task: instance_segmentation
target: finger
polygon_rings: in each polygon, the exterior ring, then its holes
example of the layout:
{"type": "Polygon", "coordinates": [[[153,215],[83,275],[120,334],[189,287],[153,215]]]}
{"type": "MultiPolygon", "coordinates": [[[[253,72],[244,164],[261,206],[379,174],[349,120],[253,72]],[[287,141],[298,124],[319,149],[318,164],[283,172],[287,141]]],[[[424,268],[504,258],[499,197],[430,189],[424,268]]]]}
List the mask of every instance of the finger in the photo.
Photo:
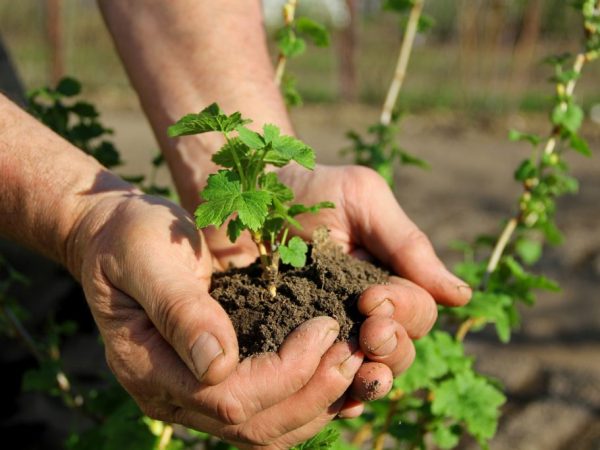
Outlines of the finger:
{"type": "Polygon", "coordinates": [[[357,307],[361,313],[368,317],[373,316],[391,317],[403,326],[410,338],[415,339],[422,337],[430,331],[437,318],[437,307],[431,295],[424,289],[409,281],[396,277],[389,277],[390,284],[371,286],[364,291],[358,301],[357,307]]]}
{"type": "Polygon", "coordinates": [[[277,404],[298,392],[311,380],[320,364],[322,357],[333,344],[339,332],[339,325],[335,320],[328,317],[316,317],[297,327],[285,340],[278,353],[268,353],[246,359],[240,363],[236,371],[221,384],[204,389],[201,397],[203,406],[208,409],[218,411],[218,418],[225,423],[238,424],[245,422],[258,413],[277,404]]]}
{"type": "Polygon", "coordinates": [[[393,376],[391,370],[387,365],[375,362],[367,362],[362,365],[354,379],[350,390],[351,396],[356,399],[362,401],[373,401],[384,397],[391,390],[393,383],[393,376]]]}
{"type": "Polygon", "coordinates": [[[350,419],[359,417],[364,411],[365,406],[363,402],[354,399],[350,397],[347,397],[344,402],[337,415],[337,418],[342,419],[350,419]]]}
{"type": "Polygon", "coordinates": [[[217,301],[208,295],[206,281],[198,279],[185,264],[174,261],[159,261],[152,255],[144,255],[143,248],[138,256],[142,260],[131,264],[123,263],[119,265],[113,257],[103,262],[103,269],[108,275],[105,279],[107,283],[115,282],[115,287],[136,300],[144,310],[156,328],[167,342],[173,347],[182,360],[195,375],[197,380],[210,385],[217,384],[226,378],[236,366],[238,362],[238,348],[236,335],[228,315],[217,301]],[[124,267],[137,267],[133,273],[124,273],[124,267]]]}
{"type": "Polygon", "coordinates": [[[336,415],[341,406],[341,402],[333,412],[331,406],[342,397],[351,383],[363,360],[363,353],[347,343],[337,343],[323,356],[322,361],[314,375],[306,386],[294,395],[265,411],[254,416],[244,427],[244,433],[266,442],[270,442],[313,421],[325,413],[336,415]]]}
{"type": "MultiPolygon", "coordinates": [[[[471,291],[467,284],[449,272],[436,255],[431,243],[425,235],[406,215],[397,203],[392,192],[383,179],[372,172],[363,172],[360,176],[367,180],[360,191],[356,192],[359,197],[354,199],[354,203],[361,206],[353,209],[353,222],[357,224],[361,242],[377,257],[399,274],[409,279],[429,291],[438,302],[450,306],[463,305],[470,299],[471,291]],[[373,192],[377,192],[376,200],[373,199],[373,192]]],[[[354,186],[353,192],[358,191],[354,186]]]]}
{"type": "Polygon", "coordinates": [[[397,375],[408,368],[414,359],[415,353],[414,346],[403,327],[391,318],[377,316],[373,316],[366,319],[361,326],[359,340],[361,348],[369,360],[382,363],[391,368],[393,374],[397,375]]]}

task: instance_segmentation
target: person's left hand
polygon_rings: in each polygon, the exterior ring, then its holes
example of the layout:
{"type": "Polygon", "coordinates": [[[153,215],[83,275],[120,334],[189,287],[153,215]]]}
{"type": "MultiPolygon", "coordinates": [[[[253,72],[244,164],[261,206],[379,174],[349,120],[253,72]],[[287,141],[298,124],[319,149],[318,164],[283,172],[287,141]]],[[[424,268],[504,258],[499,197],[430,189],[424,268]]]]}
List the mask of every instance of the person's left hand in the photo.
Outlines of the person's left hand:
{"type": "MultiPolygon", "coordinates": [[[[308,205],[327,200],[335,203],[335,209],[322,210],[317,215],[305,214],[297,217],[305,229],[293,232],[308,240],[318,226],[324,225],[329,229],[331,238],[342,246],[348,252],[362,258],[373,257],[400,276],[391,276],[387,285],[370,286],[360,297],[357,308],[367,317],[360,329],[359,342],[368,359],[359,371],[353,385],[353,397],[363,400],[372,400],[383,397],[391,388],[394,376],[409,368],[415,353],[412,340],[424,336],[432,327],[437,317],[437,303],[449,306],[463,305],[470,299],[471,291],[467,284],[450,273],[436,255],[427,237],[404,213],[387,184],[377,173],[368,168],[356,166],[319,166],[312,172],[291,165],[278,172],[280,179],[294,190],[296,202],[308,205]]],[[[223,265],[230,263],[241,266],[251,263],[257,256],[255,245],[249,237],[241,237],[233,246],[222,231],[211,227],[204,232],[210,249],[223,265]]]]}

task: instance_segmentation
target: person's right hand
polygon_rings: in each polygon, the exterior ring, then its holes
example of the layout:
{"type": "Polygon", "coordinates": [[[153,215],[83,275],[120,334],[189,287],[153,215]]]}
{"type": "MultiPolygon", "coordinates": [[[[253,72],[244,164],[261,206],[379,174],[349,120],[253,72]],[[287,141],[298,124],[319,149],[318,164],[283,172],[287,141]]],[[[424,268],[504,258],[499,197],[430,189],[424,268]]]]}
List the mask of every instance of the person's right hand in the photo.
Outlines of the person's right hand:
{"type": "Polygon", "coordinates": [[[208,432],[244,448],[287,448],[314,435],[338,413],[344,402],[344,396],[363,360],[363,352],[343,343],[333,345],[339,330],[337,322],[330,318],[322,317],[306,322],[288,336],[278,353],[270,353],[238,362],[238,348],[234,331],[226,312],[207,294],[214,263],[202,237],[185,211],[168,201],[132,192],[108,194],[85,214],[73,232],[70,245],[74,254],[70,268],[81,280],[87,299],[104,341],[108,363],[118,380],[135,399],[144,413],[151,417],[208,432]]]}

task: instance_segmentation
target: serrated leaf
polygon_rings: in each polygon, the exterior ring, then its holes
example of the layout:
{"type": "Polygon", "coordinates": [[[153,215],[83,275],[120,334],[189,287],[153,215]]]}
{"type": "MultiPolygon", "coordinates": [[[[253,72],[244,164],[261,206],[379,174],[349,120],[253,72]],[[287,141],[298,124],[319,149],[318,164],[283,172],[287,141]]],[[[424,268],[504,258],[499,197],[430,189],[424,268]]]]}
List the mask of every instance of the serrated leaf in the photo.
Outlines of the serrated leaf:
{"type": "Polygon", "coordinates": [[[576,133],[581,126],[584,117],[584,113],[580,106],[572,103],[569,103],[565,109],[562,105],[557,105],[552,112],[551,117],[553,124],[564,127],[569,133],[576,133]]]}
{"type": "Polygon", "coordinates": [[[235,167],[235,162],[234,153],[236,154],[241,164],[243,164],[247,159],[247,154],[250,149],[247,145],[243,143],[238,137],[231,139],[223,145],[219,151],[212,155],[211,160],[222,167],[229,168],[235,167]]]}
{"type": "Polygon", "coordinates": [[[336,429],[331,426],[328,426],[321,431],[315,436],[300,444],[292,448],[292,450],[327,450],[333,447],[338,440],[340,436],[340,432],[336,429]]]}
{"type": "Polygon", "coordinates": [[[469,303],[465,306],[452,311],[453,314],[464,319],[477,319],[482,325],[488,322],[494,323],[499,337],[502,342],[508,342],[512,323],[511,318],[511,309],[513,305],[512,297],[508,295],[490,292],[475,291],[469,303]]]}
{"type": "Polygon", "coordinates": [[[237,212],[241,223],[246,227],[252,230],[258,230],[263,224],[268,212],[268,207],[272,200],[270,193],[259,191],[242,191],[239,179],[234,173],[223,170],[209,176],[207,187],[200,193],[206,201],[197,208],[195,215],[198,228],[203,228],[210,225],[220,227],[232,213],[237,212]]]}
{"type": "Polygon", "coordinates": [[[318,212],[322,209],[331,208],[335,208],[334,203],[328,201],[324,201],[310,206],[299,204],[295,204],[290,207],[288,211],[288,215],[292,217],[304,213],[313,213],[313,214],[318,212]]]}
{"type": "Polygon", "coordinates": [[[276,125],[270,124],[265,124],[263,127],[263,137],[266,144],[268,144],[272,142],[280,136],[280,130],[276,125]]]}
{"type": "Polygon", "coordinates": [[[432,29],[434,26],[436,21],[433,17],[425,14],[423,14],[419,17],[418,21],[418,25],[417,29],[418,33],[425,33],[432,29]]]}
{"type": "Polygon", "coordinates": [[[233,244],[238,239],[242,231],[244,230],[244,226],[238,216],[230,221],[229,222],[227,228],[227,234],[229,239],[233,244]]]}
{"type": "Polygon", "coordinates": [[[296,78],[288,74],[284,74],[281,85],[281,89],[284,96],[285,101],[286,105],[290,107],[301,106],[303,103],[302,98],[296,86],[296,78]]]}
{"type": "Polygon", "coordinates": [[[81,91],[81,83],[77,80],[71,77],[63,77],[59,82],[56,88],[56,91],[66,97],[70,97],[78,95],[81,91]]]}
{"type": "Polygon", "coordinates": [[[440,422],[433,430],[432,436],[435,443],[439,447],[443,449],[451,449],[457,446],[461,436],[462,432],[462,428],[459,426],[448,426],[440,422]]]}
{"type": "Polygon", "coordinates": [[[236,128],[237,133],[238,131],[239,139],[246,145],[252,149],[260,149],[266,146],[265,142],[261,136],[257,133],[243,126],[240,126],[236,128]]]}
{"type": "Polygon", "coordinates": [[[469,433],[475,437],[480,443],[484,443],[494,435],[496,430],[499,416],[499,408],[506,400],[505,396],[488,380],[469,371],[455,375],[455,377],[441,383],[432,390],[434,399],[431,408],[435,415],[451,418],[464,422],[469,433]]]}
{"type": "Polygon", "coordinates": [[[329,33],[327,29],[322,25],[307,17],[298,17],[295,22],[296,31],[301,34],[305,35],[311,39],[316,46],[323,47],[327,47],[330,41],[329,38],[329,33]]]}
{"type": "Polygon", "coordinates": [[[279,252],[283,263],[291,265],[295,267],[303,267],[306,262],[306,255],[308,250],[308,246],[301,238],[294,236],[289,240],[287,244],[279,247],[279,252]]]}
{"type": "Polygon", "coordinates": [[[168,137],[174,137],[216,131],[227,133],[231,132],[237,127],[249,123],[250,121],[242,118],[241,113],[237,112],[227,116],[215,102],[196,114],[188,114],[183,117],[173,125],[168,128],[168,137]]]}
{"type": "Polygon", "coordinates": [[[260,176],[262,177],[259,180],[259,184],[262,189],[270,193],[272,197],[283,203],[293,200],[294,196],[293,191],[279,180],[276,174],[272,172],[260,176]]]}
{"type": "Polygon", "coordinates": [[[291,136],[282,135],[272,141],[272,150],[268,151],[265,157],[264,161],[279,167],[284,165],[292,160],[306,168],[312,170],[315,165],[315,154],[312,148],[301,141],[291,136]]]}

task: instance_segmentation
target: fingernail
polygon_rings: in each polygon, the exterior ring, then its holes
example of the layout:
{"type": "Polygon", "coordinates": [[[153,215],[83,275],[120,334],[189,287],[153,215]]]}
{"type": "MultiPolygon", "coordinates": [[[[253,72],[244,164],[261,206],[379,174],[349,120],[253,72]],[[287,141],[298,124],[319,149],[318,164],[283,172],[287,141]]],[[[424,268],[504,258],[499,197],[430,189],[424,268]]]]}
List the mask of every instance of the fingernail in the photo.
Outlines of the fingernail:
{"type": "Polygon", "coordinates": [[[395,350],[397,346],[397,341],[396,334],[394,333],[380,344],[373,349],[369,348],[369,352],[377,356],[383,356],[391,354],[395,350]]]}
{"type": "Polygon", "coordinates": [[[389,317],[393,316],[394,312],[395,312],[395,308],[391,300],[386,298],[376,306],[368,312],[368,316],[376,315],[380,316],[389,317]]]}
{"type": "Polygon", "coordinates": [[[346,378],[349,379],[353,378],[356,373],[362,364],[364,357],[363,351],[358,350],[349,356],[342,362],[338,368],[339,372],[346,378]]]}
{"type": "Polygon", "coordinates": [[[212,334],[205,332],[200,335],[192,347],[192,358],[198,379],[201,381],[203,377],[209,369],[211,363],[220,355],[224,353],[224,350],[218,341],[212,334]]]}
{"type": "Polygon", "coordinates": [[[329,328],[323,337],[323,342],[328,342],[332,344],[334,344],[333,343],[337,337],[341,329],[337,328],[329,328]]]}
{"type": "Polygon", "coordinates": [[[461,284],[457,286],[457,289],[461,294],[467,301],[471,299],[472,295],[473,292],[471,287],[465,284],[461,284]]]}

